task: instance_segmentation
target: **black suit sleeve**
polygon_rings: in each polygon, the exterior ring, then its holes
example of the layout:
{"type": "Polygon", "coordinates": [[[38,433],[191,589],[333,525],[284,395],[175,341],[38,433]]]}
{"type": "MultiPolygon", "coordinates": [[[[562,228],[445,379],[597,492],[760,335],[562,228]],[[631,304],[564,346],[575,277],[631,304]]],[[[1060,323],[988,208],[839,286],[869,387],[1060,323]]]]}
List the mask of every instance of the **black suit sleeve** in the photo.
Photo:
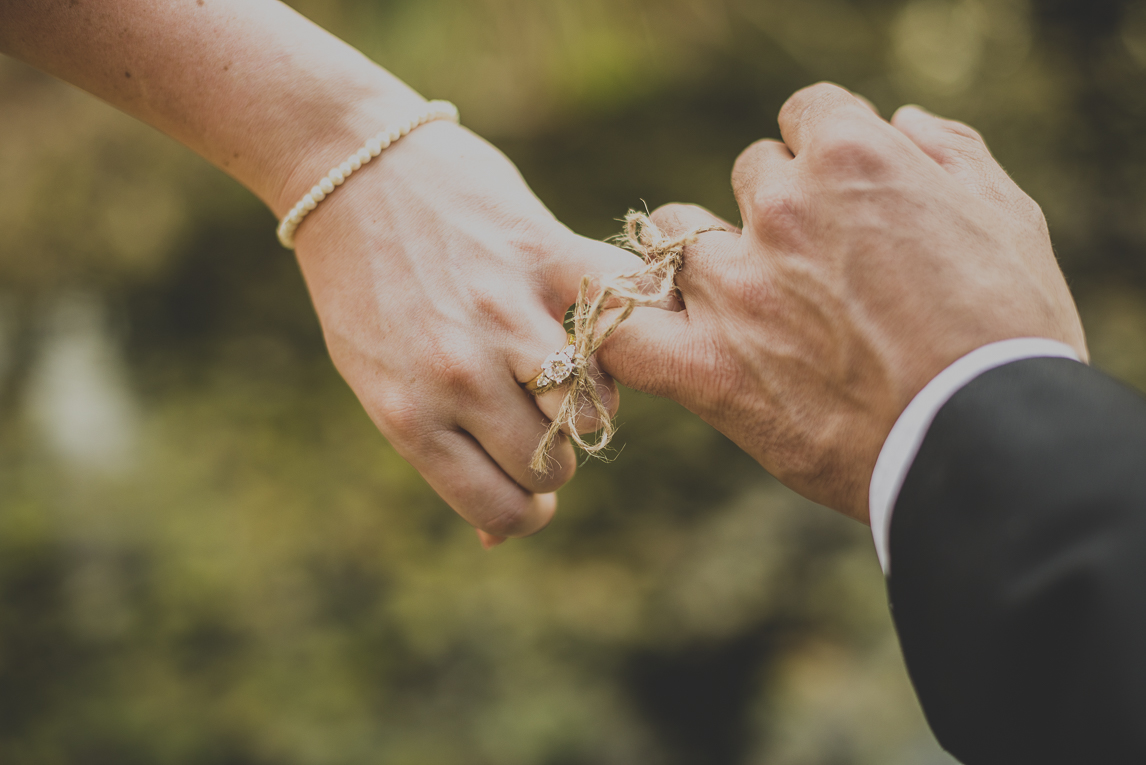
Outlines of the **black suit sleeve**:
{"type": "Polygon", "coordinates": [[[890,533],[889,595],[908,670],[932,729],[945,748],[967,765],[1146,764],[1146,399],[1083,364],[1061,359],[1034,359],[1016,362],[985,373],[957,393],[938,413],[906,478],[894,509],[890,533]]]}

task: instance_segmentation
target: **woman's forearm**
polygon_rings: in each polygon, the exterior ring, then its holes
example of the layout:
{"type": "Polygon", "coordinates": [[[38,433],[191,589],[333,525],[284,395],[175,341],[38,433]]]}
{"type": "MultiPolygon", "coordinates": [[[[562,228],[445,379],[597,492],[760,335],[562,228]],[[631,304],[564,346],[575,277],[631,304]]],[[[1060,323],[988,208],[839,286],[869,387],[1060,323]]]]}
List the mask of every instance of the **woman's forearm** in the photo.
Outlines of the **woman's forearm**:
{"type": "Polygon", "coordinates": [[[419,95],[361,54],[277,0],[0,0],[0,50],[88,91],[176,139],[240,181],[280,216],[321,176],[388,121],[404,115],[423,101],[419,95]]]}
{"type": "MultiPolygon", "coordinates": [[[[420,128],[386,151],[310,214],[298,232],[296,253],[334,362],[381,431],[462,517],[497,538],[533,534],[551,520],[557,503],[552,493],[572,476],[577,459],[567,439],[553,445],[544,475],[530,469],[530,458],[565,398],[559,389],[533,397],[520,384],[538,376],[541,361],[568,341],[562,320],[584,276],[626,272],[641,264],[637,258],[608,245],[576,237],[544,208],[506,157],[466,129],[441,121],[420,128]]],[[[0,49],[99,96],[189,146],[251,189],[281,217],[333,166],[382,129],[408,119],[425,104],[420,96],[346,45],[275,0],[0,0],[0,49]]],[[[615,407],[615,389],[600,377],[604,397],[615,407]]],[[[584,418],[578,429],[594,429],[597,420],[584,418]]]]}

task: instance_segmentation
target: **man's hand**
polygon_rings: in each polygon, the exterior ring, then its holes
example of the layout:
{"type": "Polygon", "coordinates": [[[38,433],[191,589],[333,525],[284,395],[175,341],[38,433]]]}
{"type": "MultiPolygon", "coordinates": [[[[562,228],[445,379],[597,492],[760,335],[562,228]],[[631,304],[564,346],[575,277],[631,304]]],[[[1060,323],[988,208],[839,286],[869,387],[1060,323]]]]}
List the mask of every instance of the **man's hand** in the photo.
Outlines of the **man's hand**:
{"type": "MultiPolygon", "coordinates": [[[[493,147],[455,124],[436,122],[416,129],[377,158],[310,214],[297,233],[297,252],[334,361],[381,431],[454,509],[481,531],[485,544],[536,532],[548,523],[555,509],[554,491],[571,477],[577,464],[572,446],[563,438],[553,450],[549,473],[537,476],[529,468],[530,458],[565,395],[561,389],[535,397],[519,385],[536,376],[545,357],[565,346],[564,314],[575,300],[582,275],[619,272],[639,265],[639,259],[619,249],[576,236],[558,222],[531,193],[512,164],[493,147]]],[[[598,379],[602,399],[615,411],[618,397],[611,379],[598,379]]],[[[588,412],[579,426],[582,432],[596,430],[599,424],[588,412]]]]}
{"type": "MultiPolygon", "coordinates": [[[[918,391],[952,362],[984,344],[1016,337],[1040,337],[1064,341],[1086,358],[1085,338],[1075,306],[1055,259],[1042,212],[993,159],[977,132],[909,106],[886,123],[863,101],[841,88],[823,83],[797,93],[781,110],[780,125],[784,143],[763,140],[746,149],[735,165],[732,182],[744,221],[743,233],[708,233],[687,250],[678,283],[685,308],[681,313],[639,309],[600,353],[603,366],[626,385],[676,399],[732,438],[777,477],[805,496],[866,522],[869,479],[879,452],[894,422],[918,391]]],[[[719,222],[700,208],[672,204],[653,213],[653,220],[670,234],[719,222]]]]}

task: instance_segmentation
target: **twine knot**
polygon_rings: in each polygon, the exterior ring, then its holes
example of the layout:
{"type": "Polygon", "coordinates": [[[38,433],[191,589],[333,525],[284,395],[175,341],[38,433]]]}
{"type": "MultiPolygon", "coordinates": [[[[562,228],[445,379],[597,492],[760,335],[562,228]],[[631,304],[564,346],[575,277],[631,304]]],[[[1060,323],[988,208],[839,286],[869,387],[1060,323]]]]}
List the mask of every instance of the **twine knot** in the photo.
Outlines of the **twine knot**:
{"type": "Polygon", "coordinates": [[[532,457],[530,468],[536,474],[544,475],[548,470],[550,459],[549,453],[562,432],[567,433],[574,444],[591,457],[604,458],[603,453],[615,435],[616,427],[597,390],[591,371],[591,359],[597,351],[632,314],[635,308],[660,305],[676,292],[675,278],[683,264],[684,249],[694,243],[701,233],[727,230],[720,226],[705,227],[674,237],[665,234],[645,213],[630,211],[625,217],[622,233],[612,238],[611,242],[638,255],[644,263],[640,268],[603,279],[593,298],[593,279],[588,274],[582,278],[573,315],[574,373],[558,413],[532,457]],[[587,441],[577,430],[577,420],[585,410],[592,410],[600,424],[596,441],[587,441]],[[602,327],[601,322],[604,312],[611,309],[618,309],[602,327]]]}

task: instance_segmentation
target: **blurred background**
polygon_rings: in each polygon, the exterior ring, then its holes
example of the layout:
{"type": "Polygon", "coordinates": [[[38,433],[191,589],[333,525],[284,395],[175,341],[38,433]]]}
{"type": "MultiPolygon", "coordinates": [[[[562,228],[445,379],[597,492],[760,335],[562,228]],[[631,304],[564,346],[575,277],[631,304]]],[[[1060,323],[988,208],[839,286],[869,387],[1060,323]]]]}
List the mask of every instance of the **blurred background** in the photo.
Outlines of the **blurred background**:
{"type": "MultiPolygon", "coordinates": [[[[904,673],[867,529],[790,494],[723,438],[671,403],[626,393],[614,462],[586,464],[561,497],[561,513],[546,533],[484,553],[473,535],[380,437],[331,366],[294,260],[275,243],[273,217],[249,194],[178,145],[77,91],[8,59],[0,59],[0,764],[34,765],[487,765],[938,765],[949,762],[930,736],[904,673]]],[[[298,0],[294,5],[430,96],[456,101],[468,125],[504,149],[555,214],[583,234],[607,237],[628,207],[692,200],[737,221],[727,177],[736,154],[756,137],[778,137],[774,116],[792,90],[828,78],[866,95],[886,113],[909,101],[978,126],[1012,175],[1044,206],[1062,263],[1082,308],[1096,365],[1146,389],[1146,1],[1098,0],[298,0]]]]}

